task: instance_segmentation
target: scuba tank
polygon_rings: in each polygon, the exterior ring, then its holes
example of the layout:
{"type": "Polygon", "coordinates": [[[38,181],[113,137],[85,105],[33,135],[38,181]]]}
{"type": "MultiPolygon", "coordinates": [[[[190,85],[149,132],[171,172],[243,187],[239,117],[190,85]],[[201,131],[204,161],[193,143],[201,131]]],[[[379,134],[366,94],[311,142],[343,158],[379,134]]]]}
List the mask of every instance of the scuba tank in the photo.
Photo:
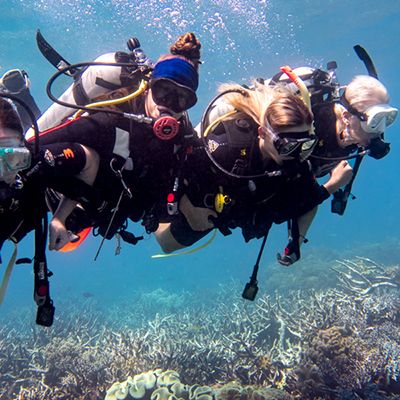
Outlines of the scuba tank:
{"type": "MultiPolygon", "coordinates": [[[[310,94],[311,103],[312,105],[327,101],[339,101],[340,97],[340,85],[336,76],[336,71],[337,65],[335,61],[330,61],[327,65],[327,71],[311,67],[299,67],[292,70],[304,83],[310,94]]],[[[300,94],[297,86],[283,72],[279,72],[271,78],[265,80],[261,78],[257,79],[257,83],[272,86],[279,84],[283,84],[294,93],[298,95],[300,94]]]]}
{"type": "MultiPolygon", "coordinates": [[[[38,46],[44,56],[58,69],[70,67],[64,74],[74,77],[74,83],[70,85],[58,99],[62,102],[74,105],[86,105],[93,102],[94,99],[124,86],[139,85],[140,81],[144,74],[151,70],[153,66],[153,62],[148,58],[140,47],[140,41],[136,38],[130,38],[127,43],[130,53],[118,51],[104,54],[96,58],[93,63],[103,63],[112,65],[90,65],[82,69],[75,68],[59,55],[43,37],[38,31],[37,38],[38,46]],[[124,63],[131,64],[131,67],[123,66],[112,66],[113,63],[124,63]]],[[[74,113],[75,109],[67,107],[61,104],[53,103],[42,115],[37,122],[40,131],[48,130],[60,124],[74,113]]],[[[33,135],[32,129],[29,129],[26,134],[26,139],[30,139],[33,135]]]]}

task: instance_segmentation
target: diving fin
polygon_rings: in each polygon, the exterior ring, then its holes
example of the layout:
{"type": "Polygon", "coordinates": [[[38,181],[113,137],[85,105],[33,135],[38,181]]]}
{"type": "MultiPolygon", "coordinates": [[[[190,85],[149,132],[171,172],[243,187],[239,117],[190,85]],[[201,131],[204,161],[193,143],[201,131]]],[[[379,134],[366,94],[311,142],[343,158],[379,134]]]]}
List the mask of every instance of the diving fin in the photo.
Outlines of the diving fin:
{"type": "MultiPolygon", "coordinates": [[[[46,40],[41,33],[38,28],[36,35],[36,39],[37,45],[39,49],[42,54],[53,66],[59,70],[66,67],[72,65],[62,57],[46,40]]],[[[72,68],[64,72],[67,76],[73,77],[81,71],[77,68],[72,68]]]]}

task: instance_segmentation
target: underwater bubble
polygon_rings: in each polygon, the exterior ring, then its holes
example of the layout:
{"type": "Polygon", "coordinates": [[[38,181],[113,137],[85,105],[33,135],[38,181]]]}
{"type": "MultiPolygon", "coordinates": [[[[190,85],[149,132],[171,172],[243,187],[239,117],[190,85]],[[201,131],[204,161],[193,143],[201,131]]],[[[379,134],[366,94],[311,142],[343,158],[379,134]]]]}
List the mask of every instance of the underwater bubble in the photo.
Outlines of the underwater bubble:
{"type": "Polygon", "coordinates": [[[54,32],[68,32],[68,36],[56,38],[63,43],[59,47],[69,47],[72,42],[81,58],[91,58],[111,49],[122,50],[128,37],[137,36],[144,47],[151,45],[150,56],[155,58],[162,52],[167,50],[169,44],[186,31],[193,31],[202,42],[203,60],[209,62],[208,68],[212,68],[217,78],[222,75],[221,65],[231,64],[235,76],[242,76],[261,62],[268,64],[274,63],[273,68],[278,67],[279,61],[273,62],[272,57],[283,54],[288,57],[299,53],[299,46],[296,42],[296,33],[300,28],[295,14],[282,11],[279,0],[208,0],[191,2],[180,0],[173,0],[137,2],[125,0],[15,0],[23,10],[35,13],[49,31],[54,26],[54,32]]]}

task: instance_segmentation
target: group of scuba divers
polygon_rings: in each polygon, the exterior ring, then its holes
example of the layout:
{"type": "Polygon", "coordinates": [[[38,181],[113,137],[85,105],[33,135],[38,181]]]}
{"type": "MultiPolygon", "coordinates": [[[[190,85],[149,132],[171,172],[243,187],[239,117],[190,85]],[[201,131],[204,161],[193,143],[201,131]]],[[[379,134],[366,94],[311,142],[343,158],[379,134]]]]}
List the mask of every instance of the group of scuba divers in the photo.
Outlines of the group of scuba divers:
{"type": "Polygon", "coordinates": [[[49,327],[53,322],[54,306],[50,295],[46,257],[47,239],[51,250],[67,251],[76,248],[90,232],[105,239],[116,238],[135,245],[141,238],[128,231],[128,220],[141,223],[148,234],[153,233],[164,252],[169,253],[190,246],[214,230],[228,236],[234,228],[240,228],[246,242],[254,238],[263,238],[253,273],[243,292],[243,298],[254,300],[258,289],[257,278],[258,264],[272,224],[288,223],[289,241],[283,253],[277,255],[278,263],[289,266],[300,258],[300,248],[319,204],[333,195],[332,211],[343,215],[355,175],[365,155],[378,159],[387,155],[390,148],[384,140],[384,130],[396,120],[397,109],[390,106],[387,90],[378,79],[375,68],[366,51],[360,46],[353,47],[367,69],[368,75],[357,76],[345,87],[340,86],[335,74],[336,62],[329,62],[327,70],[304,67],[295,69],[285,66],[271,79],[257,79],[250,85],[224,84],[206,109],[198,126],[193,128],[186,111],[197,103],[201,44],[193,33],[183,34],[155,64],[145,54],[136,38],[128,39],[129,52],[108,53],[89,63],[70,64],[52,47],[38,31],[36,39],[40,50],[58,70],[48,82],[47,93],[54,102],[42,115],[30,94],[27,74],[21,70],[10,70],[0,79],[0,246],[7,240],[18,243],[31,231],[35,231],[35,253],[32,259],[17,259],[15,250],[5,271],[0,296],[1,302],[14,263],[33,262],[35,280],[34,297],[38,307],[36,323],[49,327]],[[58,99],[51,92],[52,84],[62,73],[71,76],[75,81],[58,99]],[[330,178],[321,186],[316,179],[325,175],[330,178]],[[350,158],[356,160],[352,168],[349,162],[350,158]],[[48,225],[48,211],[53,214],[48,225]]]}

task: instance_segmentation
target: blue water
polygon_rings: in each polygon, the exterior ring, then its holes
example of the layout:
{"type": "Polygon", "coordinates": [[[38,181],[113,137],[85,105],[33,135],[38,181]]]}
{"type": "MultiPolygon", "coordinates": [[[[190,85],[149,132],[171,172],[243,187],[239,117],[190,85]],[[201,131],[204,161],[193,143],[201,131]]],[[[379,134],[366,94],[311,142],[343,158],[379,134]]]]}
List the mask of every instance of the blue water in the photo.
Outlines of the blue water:
{"type": "MultiPolygon", "coordinates": [[[[343,84],[356,74],[365,73],[364,66],[352,50],[352,46],[359,43],[371,53],[382,81],[389,89],[393,105],[399,105],[398,61],[400,61],[397,42],[400,31],[398,24],[400,2],[383,3],[377,11],[373,1],[303,1],[214,1],[180,2],[80,1],[25,1],[9,0],[0,2],[0,74],[11,68],[23,68],[29,73],[32,83],[32,92],[42,110],[50,104],[44,90],[47,80],[55,70],[41,55],[35,45],[35,30],[39,28],[48,40],[71,62],[90,60],[102,53],[119,49],[124,51],[127,38],[137,36],[148,55],[155,59],[164,52],[177,36],[185,31],[194,31],[202,42],[203,63],[198,103],[190,113],[193,122],[197,123],[218,83],[230,81],[247,82],[251,77],[272,76],[282,64],[323,66],[333,58],[338,64],[338,77],[343,84]]],[[[120,257],[113,256],[113,244],[107,242],[97,263],[92,261],[99,240],[92,239],[75,254],[50,254],[49,263],[56,274],[53,280],[55,296],[63,295],[59,282],[67,283],[70,279],[71,290],[78,289],[75,280],[79,275],[79,286],[101,294],[113,291],[123,276],[129,276],[132,287],[157,285],[190,287],[221,282],[227,274],[245,278],[253,262],[258,243],[244,244],[238,234],[228,238],[219,238],[208,248],[194,255],[163,260],[150,260],[150,255],[158,251],[154,240],[150,238],[135,248],[124,246],[120,257]]],[[[399,151],[400,145],[399,122],[387,132],[387,138],[392,144],[391,154],[382,160],[365,159],[353,189],[357,199],[349,202],[345,217],[340,217],[329,212],[329,202],[323,204],[309,234],[310,243],[303,252],[323,245],[339,252],[364,243],[384,243],[388,240],[399,240],[400,231],[398,227],[400,190],[397,180],[400,164],[399,151]]],[[[29,301],[31,275],[27,269],[20,268],[13,278],[7,302],[29,301]]],[[[270,265],[275,254],[285,243],[285,231],[276,227],[270,237],[264,263],[270,265]]],[[[23,247],[28,254],[31,248],[24,243],[23,247]]]]}
{"type": "MultiPolygon", "coordinates": [[[[187,31],[194,31],[202,43],[201,79],[198,104],[189,112],[192,120],[196,125],[219,83],[233,81],[244,83],[253,77],[274,75],[283,63],[294,67],[306,65],[324,67],[329,60],[336,60],[338,64],[338,78],[344,85],[356,74],[365,74],[365,68],[351,48],[358,43],[368,50],[375,63],[382,82],[388,87],[393,105],[400,107],[400,91],[399,72],[400,2],[361,0],[346,1],[342,0],[267,1],[259,0],[152,1],[106,0],[0,0],[0,75],[12,68],[23,68],[28,72],[32,83],[32,92],[42,110],[51,104],[45,93],[46,82],[56,70],[40,55],[35,42],[35,32],[38,27],[45,36],[68,61],[75,62],[90,60],[105,52],[126,49],[125,42],[131,36],[138,37],[147,54],[154,59],[166,51],[177,36],[187,31]]],[[[93,261],[100,239],[91,237],[77,252],[70,254],[49,253],[49,268],[54,272],[51,286],[58,313],[62,313],[62,299],[79,297],[84,292],[91,292],[99,302],[106,305],[127,299],[136,291],[149,291],[160,287],[169,291],[203,291],[227,282],[232,276],[245,284],[255,261],[259,245],[255,240],[246,245],[238,233],[226,238],[220,236],[206,249],[189,256],[152,260],[151,255],[160,252],[153,237],[148,237],[135,248],[123,243],[122,254],[114,257],[114,241],[106,243],[97,262],[93,261]]],[[[356,200],[350,200],[345,215],[341,217],[330,213],[330,201],[323,204],[308,235],[310,242],[303,249],[304,259],[308,255],[337,258],[345,254],[374,256],[398,264],[400,236],[399,222],[400,122],[387,131],[387,140],[391,142],[391,153],[381,161],[368,158],[364,161],[353,188],[356,200]]],[[[260,291],[274,290],[273,281],[283,291],[287,281],[296,289],[294,277],[308,274],[306,261],[284,271],[274,260],[276,252],[286,244],[285,226],[279,226],[271,232],[262,264],[260,291]]],[[[4,308],[34,307],[32,299],[32,274],[29,268],[18,266],[13,274],[4,308]]],[[[32,241],[30,237],[20,245],[20,256],[32,255],[32,241]]],[[[3,259],[9,255],[10,247],[4,246],[3,259]]],[[[134,228],[136,233],[142,233],[140,226],[134,228]]]]}

